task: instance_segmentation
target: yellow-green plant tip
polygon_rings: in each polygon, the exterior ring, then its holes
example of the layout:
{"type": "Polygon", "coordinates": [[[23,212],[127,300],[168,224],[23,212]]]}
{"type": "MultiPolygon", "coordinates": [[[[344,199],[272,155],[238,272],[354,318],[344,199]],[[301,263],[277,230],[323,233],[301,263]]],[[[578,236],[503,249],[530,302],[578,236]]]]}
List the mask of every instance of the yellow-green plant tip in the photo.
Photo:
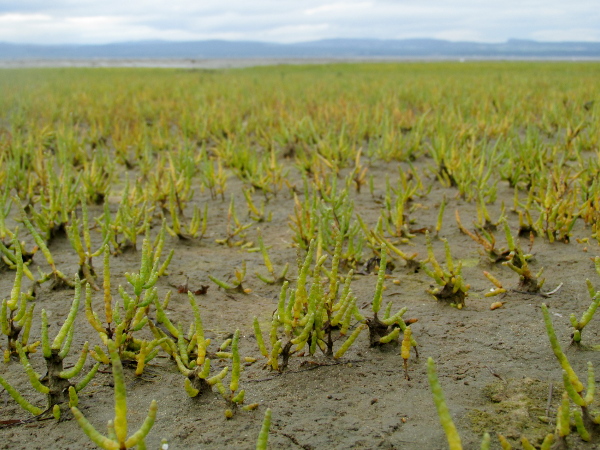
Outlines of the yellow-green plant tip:
{"type": "Polygon", "coordinates": [[[562,350],[555,333],[549,311],[546,305],[542,304],[542,311],[547,333],[550,341],[551,347],[563,370],[567,372],[569,380],[576,392],[580,392],[583,391],[583,385],[579,380],[568,360],[562,350]]]}
{"type": "Polygon", "coordinates": [[[285,304],[287,296],[287,293],[289,285],[289,281],[285,280],[283,283],[280,291],[278,305],[277,313],[277,317],[279,320],[283,320],[286,314],[285,311],[285,304]]]}
{"type": "Polygon", "coordinates": [[[380,320],[386,320],[390,318],[391,313],[391,309],[393,305],[394,304],[390,301],[389,301],[386,306],[386,307],[383,318],[383,319],[380,320]]]}
{"type": "Polygon", "coordinates": [[[68,389],[69,397],[69,407],[77,407],[78,405],[78,397],[76,389],[74,386],[69,386],[69,391],[68,389]]]}
{"type": "MultiPolygon", "coordinates": [[[[42,311],[41,339],[42,351],[44,357],[49,358],[51,357],[51,349],[49,344],[48,329],[48,323],[47,314],[44,308],[42,311]]],[[[8,332],[4,333],[8,335],[8,332]]]]}
{"type": "Polygon", "coordinates": [[[198,395],[200,391],[192,386],[191,382],[189,378],[185,378],[184,386],[185,390],[189,397],[193,398],[197,396],[198,395]]]}
{"type": "Polygon", "coordinates": [[[514,251],[515,247],[514,240],[506,219],[503,219],[502,222],[509,250],[514,251]]]}
{"type": "Polygon", "coordinates": [[[214,385],[220,382],[227,374],[229,369],[228,367],[224,367],[221,371],[221,372],[206,380],[209,385],[214,385]]]}
{"type": "Polygon", "coordinates": [[[99,447],[105,450],[120,450],[120,446],[119,443],[104,436],[96,430],[93,426],[83,415],[78,409],[77,407],[71,407],[71,411],[74,417],[77,421],[80,426],[87,436],[99,447]]]}
{"type": "Polygon", "coordinates": [[[16,342],[16,348],[22,365],[26,373],[29,378],[30,384],[39,392],[47,395],[50,391],[48,386],[44,385],[40,382],[40,375],[37,374],[31,365],[24,350],[22,346],[19,342],[16,342]]]}
{"type": "Polygon", "coordinates": [[[260,228],[257,228],[257,238],[260,250],[262,254],[264,262],[268,272],[274,276],[274,269],[263,241],[262,234],[260,228]]]}
{"type": "Polygon", "coordinates": [[[334,355],[334,358],[337,359],[341,358],[346,352],[354,342],[359,335],[367,326],[366,324],[362,324],[358,326],[346,340],[334,355]]]}
{"type": "Polygon", "coordinates": [[[253,404],[246,405],[242,407],[242,410],[247,411],[252,411],[258,408],[261,405],[258,403],[251,403],[253,404]]]}
{"type": "Polygon", "coordinates": [[[52,409],[52,413],[55,420],[59,421],[61,416],[61,412],[60,407],[58,404],[55,404],[52,409]]]}
{"type": "Polygon", "coordinates": [[[349,329],[351,322],[353,316],[354,318],[360,322],[364,322],[364,317],[358,312],[358,308],[356,306],[356,297],[352,297],[351,303],[348,307],[345,315],[342,321],[342,325],[340,330],[340,334],[345,336],[349,329]]]}
{"type": "Polygon", "coordinates": [[[234,287],[222,281],[211,275],[209,275],[208,278],[220,287],[225,290],[232,290],[235,288],[234,287]]]}
{"type": "Polygon", "coordinates": [[[379,311],[381,306],[382,294],[386,271],[387,263],[387,252],[386,247],[381,247],[380,252],[381,256],[376,287],[374,296],[372,304],[372,310],[376,315],[379,311]]]}
{"type": "MultiPolygon", "coordinates": [[[[401,355],[404,360],[408,360],[410,356],[410,349],[412,345],[411,339],[412,337],[412,331],[410,326],[407,326],[404,330],[404,335],[402,340],[401,349],[401,355]]],[[[401,328],[397,328],[398,330],[401,328]]]]}
{"type": "Polygon", "coordinates": [[[205,379],[207,378],[210,372],[210,359],[208,358],[206,358],[202,369],[198,374],[198,378],[205,379]]]}
{"type": "Polygon", "coordinates": [[[585,427],[582,416],[581,410],[575,409],[573,413],[574,420],[578,434],[580,435],[581,439],[587,442],[591,441],[591,436],[589,432],[585,427]]]}
{"type": "MultiPolygon", "coordinates": [[[[157,297],[154,302],[156,309],[156,314],[158,322],[163,324],[167,328],[168,332],[172,334],[174,337],[178,338],[178,330],[172,323],[166,315],[164,309],[167,305],[165,304],[162,306],[157,297]]],[[[165,303],[168,303],[170,296],[170,290],[165,299],[165,303]]]]}
{"type": "Polygon", "coordinates": [[[594,399],[596,386],[595,383],[595,378],[593,366],[590,360],[587,364],[588,368],[588,378],[587,382],[586,395],[584,399],[586,405],[591,405],[594,399]]]}
{"type": "Polygon", "coordinates": [[[8,319],[8,314],[7,310],[8,308],[6,299],[4,299],[1,306],[0,311],[0,324],[2,331],[3,334],[8,335],[10,332],[10,327],[8,319]]]}
{"type": "Polygon", "coordinates": [[[349,307],[353,304],[351,299],[349,295],[347,298],[342,300],[334,306],[340,306],[337,312],[330,321],[332,326],[337,326],[344,317],[349,307]]]}
{"type": "Polygon", "coordinates": [[[89,343],[86,341],[84,344],[81,354],[77,362],[72,368],[64,370],[59,373],[59,377],[65,379],[69,379],[74,377],[80,373],[83,368],[88,356],[88,349],[89,343]]]}
{"type": "Polygon", "coordinates": [[[502,288],[502,285],[499,280],[490,273],[486,271],[483,271],[484,276],[498,288],[502,288]]]}
{"type": "Polygon", "coordinates": [[[226,339],[219,347],[220,351],[224,351],[230,346],[232,342],[232,338],[228,338],[230,339],[226,339]]]}
{"type": "Polygon", "coordinates": [[[535,448],[524,435],[522,438],[521,436],[521,442],[523,449],[524,450],[536,450],[535,448]]]}
{"type": "Polygon", "coordinates": [[[63,359],[67,357],[70,352],[71,346],[73,339],[75,330],[75,326],[70,326],[66,336],[58,353],[59,358],[63,359]]]}
{"type": "Polygon", "coordinates": [[[4,378],[0,376],[0,384],[8,393],[21,407],[35,416],[42,414],[44,410],[33,405],[26,400],[20,395],[18,391],[13,388],[4,378]]]}
{"type": "Polygon", "coordinates": [[[600,304],[600,290],[599,292],[595,294],[592,298],[592,302],[587,311],[583,315],[579,325],[582,328],[589,323],[595,312],[600,304]]]}
{"type": "Polygon", "coordinates": [[[186,377],[191,375],[195,371],[185,366],[182,361],[180,356],[177,351],[174,351],[173,354],[176,361],[177,366],[180,372],[186,377]]]}
{"type": "Polygon", "coordinates": [[[13,239],[16,255],[17,268],[15,276],[15,280],[13,286],[11,290],[10,299],[8,302],[9,307],[14,310],[19,300],[21,293],[22,280],[23,270],[23,262],[21,253],[20,244],[15,236],[13,239]]]}
{"type": "Polygon", "coordinates": [[[567,392],[563,392],[562,400],[557,412],[556,427],[558,436],[563,437],[570,435],[570,417],[569,398],[567,392]]]}
{"type": "Polygon", "coordinates": [[[99,333],[101,338],[103,334],[106,338],[107,331],[104,328],[93,311],[91,302],[92,300],[92,288],[88,283],[86,286],[86,303],[85,307],[86,317],[91,326],[99,333]]]}
{"type": "MultiPolygon", "coordinates": [[[[156,278],[163,276],[166,272],[169,265],[174,255],[174,249],[171,249],[167,257],[163,263],[158,269],[157,273],[156,274],[156,278]]],[[[155,279],[154,284],[156,281],[155,279]]]]}
{"type": "Polygon", "coordinates": [[[544,439],[540,447],[540,450],[550,450],[553,444],[554,444],[555,438],[554,434],[547,434],[544,439]]]}
{"type": "Polygon", "coordinates": [[[158,410],[158,404],[155,399],[150,404],[150,408],[142,426],[136,432],[132,434],[130,438],[125,441],[125,448],[133,447],[141,442],[145,439],[153,425],[156,418],[156,413],[158,410]]]}
{"type": "Polygon", "coordinates": [[[512,450],[512,446],[508,441],[502,434],[498,434],[498,437],[500,445],[503,450],[512,450]]]}
{"type": "Polygon", "coordinates": [[[306,316],[305,315],[306,321],[304,327],[298,337],[291,341],[293,345],[298,345],[302,342],[305,342],[308,338],[312,330],[313,325],[314,323],[315,313],[313,312],[306,316]]]}
{"type": "Polygon", "coordinates": [[[491,447],[491,438],[489,433],[487,432],[485,432],[483,436],[480,448],[482,450],[489,450],[491,447]]]}
{"type": "Polygon", "coordinates": [[[67,335],[72,327],[76,316],[79,309],[79,303],[81,299],[81,282],[76,274],[75,279],[75,293],[69,314],[66,319],[55,338],[52,344],[52,350],[60,350],[67,335]]]}
{"type": "Polygon", "coordinates": [[[436,231],[436,235],[438,234],[441,229],[443,221],[443,217],[445,209],[447,204],[445,196],[444,196],[439,209],[436,225],[435,229],[436,231]]]}
{"type": "Polygon", "coordinates": [[[389,343],[397,339],[400,333],[400,328],[394,328],[389,334],[380,338],[380,343],[385,344],[389,343]]]}
{"type": "Polygon", "coordinates": [[[267,408],[259,434],[256,446],[256,450],[266,450],[267,448],[272,413],[270,408],[267,408]]]}
{"type": "Polygon", "coordinates": [[[404,307],[392,316],[386,319],[382,319],[381,321],[384,325],[388,325],[389,326],[393,324],[398,324],[402,329],[401,322],[403,323],[403,320],[401,320],[402,316],[406,313],[408,309],[407,307],[404,307]]]}
{"type": "Polygon", "coordinates": [[[257,317],[255,315],[253,322],[253,326],[256,339],[259,350],[263,356],[268,357],[269,354],[264,342],[261,329],[260,330],[260,325],[257,317]]]}
{"type": "Polygon", "coordinates": [[[283,345],[281,340],[278,340],[273,347],[271,351],[270,357],[268,363],[270,366],[272,370],[279,370],[278,360],[279,354],[280,353],[282,349],[282,345],[283,345]]]}
{"type": "Polygon", "coordinates": [[[576,392],[570,380],[567,372],[563,370],[563,382],[565,390],[573,402],[579,406],[586,406],[585,401],[578,392],[576,392]]]}
{"type": "Polygon", "coordinates": [[[102,348],[97,345],[97,346],[94,347],[94,351],[92,352],[91,353],[94,358],[95,359],[99,362],[106,365],[110,364],[110,359],[102,349],[102,348]]]}
{"type": "Polygon", "coordinates": [[[451,255],[451,251],[450,246],[446,238],[441,240],[445,243],[444,244],[446,259],[446,265],[451,273],[454,272],[454,263],[451,255]]]}
{"type": "Polygon", "coordinates": [[[187,367],[189,366],[189,361],[186,344],[184,336],[182,331],[181,324],[178,324],[177,339],[177,344],[179,355],[184,365],[187,367]]]}
{"type": "Polygon", "coordinates": [[[240,371],[241,368],[240,359],[238,348],[239,338],[240,333],[239,329],[235,331],[232,343],[232,367],[230,387],[231,392],[237,391],[239,383],[240,371]]]}
{"type": "Polygon", "coordinates": [[[227,390],[220,380],[215,383],[215,385],[218,391],[222,396],[225,400],[229,401],[230,399],[230,397],[228,395],[227,390]]]}
{"type": "Polygon", "coordinates": [[[444,394],[438,379],[436,368],[434,360],[430,357],[428,360],[428,377],[433,396],[434,402],[443,428],[447,438],[450,450],[462,450],[461,440],[457,430],[453,422],[445,400],[444,394]]]}
{"type": "Polygon", "coordinates": [[[114,383],[115,413],[114,427],[116,436],[118,442],[124,442],[127,437],[127,430],[128,426],[127,421],[127,410],[126,391],[122,364],[118,352],[117,347],[112,340],[108,340],[108,346],[111,359],[114,383]]]}
{"type": "Polygon", "coordinates": [[[245,390],[241,390],[238,394],[233,397],[231,401],[234,403],[238,404],[242,404],[244,400],[245,394],[245,390]]]}

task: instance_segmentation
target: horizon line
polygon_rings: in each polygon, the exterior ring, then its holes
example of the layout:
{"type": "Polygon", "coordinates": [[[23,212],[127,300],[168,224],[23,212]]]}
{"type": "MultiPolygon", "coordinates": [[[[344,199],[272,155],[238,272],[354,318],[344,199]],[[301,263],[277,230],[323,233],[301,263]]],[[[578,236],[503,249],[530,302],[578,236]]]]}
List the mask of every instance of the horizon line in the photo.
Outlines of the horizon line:
{"type": "Polygon", "coordinates": [[[171,44],[186,43],[218,42],[235,43],[249,43],[285,46],[308,44],[327,41],[362,41],[385,42],[426,41],[443,42],[456,44],[463,43],[483,45],[497,45],[508,44],[512,42],[516,42],[540,44],[600,44],[600,40],[588,41],[567,40],[555,41],[550,41],[516,38],[507,38],[506,40],[493,42],[487,41],[465,40],[453,40],[430,37],[384,38],[343,37],[331,37],[327,38],[317,39],[293,42],[281,42],[261,40],[221,39],[177,40],[157,39],[149,39],[129,40],[109,41],[102,43],[82,43],[70,42],[45,44],[47,43],[0,41],[0,44],[49,47],[68,46],[86,46],[90,47],[107,45],[130,44],[155,43],[167,43],[171,44]]]}

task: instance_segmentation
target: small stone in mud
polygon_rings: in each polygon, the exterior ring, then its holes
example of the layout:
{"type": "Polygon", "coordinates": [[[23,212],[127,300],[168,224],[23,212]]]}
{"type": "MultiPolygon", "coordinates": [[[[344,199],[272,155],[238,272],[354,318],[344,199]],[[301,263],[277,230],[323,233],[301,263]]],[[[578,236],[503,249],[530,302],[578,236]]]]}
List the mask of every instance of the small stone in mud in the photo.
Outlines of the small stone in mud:
{"type": "Polygon", "coordinates": [[[373,398],[370,402],[371,406],[372,405],[378,402],[378,399],[377,398],[373,398]]]}

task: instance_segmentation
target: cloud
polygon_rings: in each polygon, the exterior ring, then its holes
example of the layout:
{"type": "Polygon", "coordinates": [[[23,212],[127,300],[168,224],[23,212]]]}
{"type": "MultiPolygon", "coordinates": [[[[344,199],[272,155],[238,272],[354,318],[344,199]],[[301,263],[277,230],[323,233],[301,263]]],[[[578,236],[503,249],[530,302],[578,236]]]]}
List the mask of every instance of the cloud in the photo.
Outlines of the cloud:
{"type": "Polygon", "coordinates": [[[349,11],[355,12],[358,10],[362,10],[370,8],[374,5],[370,2],[355,3],[347,2],[340,2],[327,4],[304,10],[304,14],[309,15],[316,15],[324,13],[328,14],[333,12],[337,14],[341,13],[343,14],[349,11]]]}
{"type": "Polygon", "coordinates": [[[331,25],[324,23],[321,24],[303,24],[282,26],[263,31],[257,36],[257,40],[273,41],[278,42],[287,43],[296,42],[295,37],[300,36],[320,34],[327,31],[331,25]]]}
{"type": "Polygon", "coordinates": [[[486,42],[502,42],[510,38],[548,40],[575,40],[600,41],[600,11],[596,1],[574,0],[568,3],[557,0],[507,0],[501,3],[481,0],[424,0],[420,2],[404,0],[293,1],[287,0],[263,0],[249,1],[233,0],[190,2],[186,0],[106,0],[102,2],[87,0],[26,0],[14,1],[0,0],[0,41],[35,43],[102,43],[132,40],[186,40],[219,39],[260,40],[279,42],[296,42],[330,38],[366,38],[389,39],[428,37],[453,40],[472,40],[486,42]]]}
{"type": "Polygon", "coordinates": [[[51,16],[43,14],[30,14],[12,13],[0,15],[0,23],[11,24],[25,24],[47,21],[52,20],[51,16]]]}

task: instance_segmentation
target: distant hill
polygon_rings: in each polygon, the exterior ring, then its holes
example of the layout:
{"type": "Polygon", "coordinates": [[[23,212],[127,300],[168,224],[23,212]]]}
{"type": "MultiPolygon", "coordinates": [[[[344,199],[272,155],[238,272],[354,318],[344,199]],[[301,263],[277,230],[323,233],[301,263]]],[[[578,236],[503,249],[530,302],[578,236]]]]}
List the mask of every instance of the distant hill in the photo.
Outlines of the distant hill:
{"type": "Polygon", "coordinates": [[[215,40],[188,42],[148,41],[115,43],[99,45],[39,45],[0,43],[0,59],[52,59],[127,58],[132,59],[181,58],[202,59],[225,58],[409,58],[504,58],[508,59],[523,58],[557,58],[561,59],[580,58],[600,58],[600,43],[588,42],[542,42],[511,39],[504,43],[453,42],[433,39],[381,40],[371,39],[328,39],[309,42],[285,44],[245,41],[229,41],[215,40]]]}

